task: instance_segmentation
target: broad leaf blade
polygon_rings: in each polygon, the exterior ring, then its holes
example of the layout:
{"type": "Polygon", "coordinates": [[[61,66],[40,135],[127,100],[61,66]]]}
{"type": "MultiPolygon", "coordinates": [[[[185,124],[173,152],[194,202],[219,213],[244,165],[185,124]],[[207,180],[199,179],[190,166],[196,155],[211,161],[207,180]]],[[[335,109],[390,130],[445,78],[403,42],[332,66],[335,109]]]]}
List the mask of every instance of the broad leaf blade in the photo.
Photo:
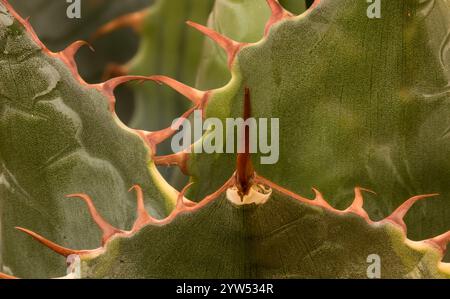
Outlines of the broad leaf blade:
{"type": "Polygon", "coordinates": [[[16,231],[14,226],[23,226],[38,232],[55,241],[74,248],[90,248],[98,246],[99,232],[92,222],[83,202],[65,199],[66,194],[77,193],[88,193],[94,197],[97,207],[109,221],[120,227],[129,227],[134,219],[135,196],[127,191],[133,184],[140,184],[146,192],[146,197],[152,204],[154,216],[159,217],[167,214],[166,204],[154,186],[147,168],[149,153],[141,138],[135,133],[125,129],[109,110],[108,98],[98,90],[79,82],[61,60],[51,57],[40,48],[20,23],[9,15],[4,6],[0,4],[1,11],[0,20],[1,52],[0,57],[0,139],[1,241],[3,269],[22,277],[44,277],[61,276],[64,269],[64,259],[58,258],[26,236],[16,231]]]}

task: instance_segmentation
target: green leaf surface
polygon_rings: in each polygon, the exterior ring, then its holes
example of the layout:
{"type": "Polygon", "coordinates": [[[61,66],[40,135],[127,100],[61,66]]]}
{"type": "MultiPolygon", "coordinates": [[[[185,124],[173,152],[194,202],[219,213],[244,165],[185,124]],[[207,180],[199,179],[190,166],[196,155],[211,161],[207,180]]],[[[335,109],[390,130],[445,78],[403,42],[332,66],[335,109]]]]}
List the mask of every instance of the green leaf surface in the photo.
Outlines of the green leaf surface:
{"type": "MultiPolygon", "coordinates": [[[[257,173],[299,194],[309,194],[309,188],[316,185],[336,207],[349,206],[355,186],[364,186],[379,192],[379,199],[367,195],[368,211],[380,220],[412,195],[441,192],[443,200],[427,200],[409,214],[414,216],[413,233],[422,233],[427,225],[444,231],[448,214],[445,181],[446,109],[448,3],[443,1],[426,7],[418,0],[383,2],[383,20],[368,20],[366,14],[367,3],[347,0],[322,0],[315,8],[301,16],[278,22],[262,42],[247,46],[240,51],[232,69],[232,80],[223,88],[211,92],[206,117],[242,117],[243,87],[250,87],[253,117],[280,117],[280,161],[273,165],[261,165],[257,154],[253,160],[257,173]],[[428,216],[424,219],[415,215],[417,211],[428,216]]],[[[63,260],[29,238],[14,232],[12,227],[18,225],[28,228],[63,246],[79,249],[97,248],[100,237],[82,202],[63,200],[67,193],[84,193],[90,195],[102,216],[116,227],[127,230],[135,217],[135,196],[126,190],[134,184],[142,185],[154,218],[166,217],[174,204],[162,196],[173,198],[175,191],[159,178],[143,140],[133,130],[127,130],[110,111],[108,97],[98,89],[80,82],[60,59],[42,50],[18,22],[12,18],[0,3],[0,159],[0,197],[1,251],[3,270],[22,277],[62,276],[63,260]]],[[[237,205],[230,202],[233,190],[223,187],[220,194],[205,198],[227,182],[235,170],[235,155],[191,155],[189,166],[196,188],[192,194],[202,201],[197,205],[180,197],[175,210],[164,220],[154,220],[133,233],[121,232],[108,239],[104,247],[89,254],[81,254],[82,277],[96,278],[367,278],[368,257],[375,254],[380,257],[382,278],[449,278],[449,265],[441,263],[444,235],[438,240],[411,242],[393,219],[379,222],[366,221],[356,195],[352,211],[335,211],[318,198],[314,201],[304,200],[257,176],[256,180],[274,188],[266,203],[237,205]]]]}
{"type": "MultiPolygon", "coordinates": [[[[269,35],[260,42],[243,48],[238,54],[232,69],[232,78],[226,86],[214,92],[207,108],[207,117],[234,118],[242,116],[243,87],[251,88],[252,111],[254,118],[280,118],[280,159],[275,165],[261,165],[259,154],[253,160],[256,171],[263,176],[299,194],[311,194],[309,190],[313,186],[324,192],[334,206],[343,209],[350,205],[349,196],[356,185],[374,190],[379,196],[370,195],[366,203],[366,208],[373,219],[380,219],[394,210],[404,199],[418,194],[441,193],[440,198],[422,202],[413,209],[406,220],[412,239],[423,239],[442,233],[450,228],[450,191],[449,187],[450,167],[447,157],[450,146],[448,137],[449,119],[449,57],[450,8],[448,2],[408,0],[382,1],[382,19],[370,19],[366,16],[369,4],[364,1],[338,0],[321,0],[315,8],[295,18],[283,20],[272,27],[269,35]]],[[[200,199],[222,184],[234,171],[233,157],[223,155],[191,154],[190,167],[196,185],[190,195],[200,199]]]]}
{"type": "MultiPolygon", "coordinates": [[[[44,0],[11,0],[10,3],[22,16],[29,17],[29,20],[39,37],[46,46],[53,51],[58,51],[63,49],[75,40],[89,40],[91,37],[101,25],[119,16],[147,7],[153,1],[149,0],[81,0],[81,19],[71,19],[67,17],[67,9],[70,4],[66,1],[44,0]]],[[[98,82],[102,76],[106,64],[112,60],[117,61],[125,61],[134,55],[136,50],[137,36],[130,34],[130,31],[123,30],[117,32],[94,43],[95,53],[92,53],[88,48],[80,50],[77,56],[77,62],[80,73],[87,82],[98,82]]]]}
{"type": "Polygon", "coordinates": [[[0,197],[1,255],[3,270],[21,277],[44,277],[61,276],[64,272],[64,259],[57,258],[40,245],[15,230],[15,226],[26,227],[45,235],[54,241],[78,248],[98,247],[99,231],[94,227],[83,202],[64,198],[68,194],[84,192],[96,196],[95,203],[104,216],[116,226],[126,227],[131,225],[135,208],[135,195],[127,191],[134,183],[142,186],[152,207],[151,213],[156,217],[165,216],[168,211],[166,204],[153,184],[147,167],[148,159],[148,149],[137,134],[124,128],[109,110],[109,103],[106,95],[93,87],[79,82],[65,64],[58,58],[46,53],[30,36],[23,26],[9,14],[4,5],[0,4],[0,197]]]}
{"type": "MultiPolygon", "coordinates": [[[[263,36],[266,23],[270,16],[270,9],[266,1],[256,0],[216,0],[213,10],[208,20],[208,27],[236,41],[249,43],[259,41],[263,36]]],[[[202,58],[197,77],[196,87],[200,89],[209,89],[223,87],[230,79],[230,74],[227,64],[227,56],[219,46],[208,38],[204,45],[202,58]]],[[[293,0],[279,1],[286,9],[300,13],[305,10],[305,5],[303,1],[293,0]]]]}
{"type": "Polygon", "coordinates": [[[133,236],[124,238],[118,237],[109,242],[105,252],[96,258],[83,258],[81,270],[84,277],[95,278],[278,278],[367,278],[370,261],[366,260],[371,255],[376,253],[381,260],[381,278],[449,278],[450,273],[440,267],[441,254],[430,245],[422,244],[405,243],[404,234],[398,227],[388,223],[377,225],[370,225],[362,218],[353,214],[339,215],[300,202],[275,191],[266,204],[258,205],[234,206],[224,195],[196,210],[179,214],[174,220],[164,225],[149,225],[133,236]]]}

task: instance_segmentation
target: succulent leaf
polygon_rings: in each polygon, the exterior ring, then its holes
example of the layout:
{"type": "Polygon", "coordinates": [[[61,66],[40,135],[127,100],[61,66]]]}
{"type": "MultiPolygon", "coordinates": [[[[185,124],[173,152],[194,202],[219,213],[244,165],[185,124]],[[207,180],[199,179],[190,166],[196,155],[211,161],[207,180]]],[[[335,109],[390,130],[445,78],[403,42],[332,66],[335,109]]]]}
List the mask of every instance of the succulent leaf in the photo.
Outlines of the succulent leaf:
{"type": "Polygon", "coordinates": [[[381,261],[381,274],[383,278],[450,278],[449,265],[441,263],[442,253],[440,248],[431,243],[406,240],[403,230],[396,224],[388,221],[373,223],[350,210],[340,213],[324,208],[317,201],[317,208],[311,204],[274,190],[267,202],[261,205],[254,204],[238,207],[229,201],[224,192],[219,197],[206,199],[196,206],[182,209],[162,224],[150,224],[133,236],[115,238],[108,243],[103,254],[82,258],[81,275],[90,278],[294,278],[367,278],[368,263],[367,258],[376,253],[381,261]]]}
{"type": "Polygon", "coordinates": [[[52,53],[38,40],[31,27],[3,0],[0,6],[1,63],[15,72],[2,78],[1,134],[2,190],[6,195],[1,199],[2,253],[3,265],[14,265],[14,274],[32,277],[50,276],[57,272],[57,262],[50,262],[49,252],[38,251],[24,240],[4,233],[6,226],[21,220],[30,227],[19,229],[62,256],[67,257],[71,268],[80,260],[80,278],[367,278],[368,257],[375,254],[380,257],[382,278],[450,278],[450,265],[442,262],[450,237],[450,232],[412,242],[405,233],[411,228],[416,232],[434,220],[442,231],[450,227],[428,204],[438,191],[444,199],[436,204],[443,215],[448,215],[445,165],[446,127],[447,41],[449,9],[447,2],[436,1],[431,8],[418,0],[392,1],[385,4],[383,20],[367,20],[365,4],[347,0],[320,0],[300,16],[295,16],[273,0],[266,1],[271,12],[259,43],[236,41],[215,30],[191,23],[225,50],[232,80],[220,89],[201,91],[164,76],[116,78],[101,84],[87,85],[78,74],[72,57],[80,42],[59,53],[52,53]],[[166,84],[188,98],[194,106],[183,114],[188,118],[194,109],[205,108],[207,117],[280,118],[280,161],[273,165],[260,164],[260,154],[250,155],[248,134],[245,139],[245,152],[236,155],[176,154],[163,157],[155,156],[158,145],[176,132],[176,127],[150,132],[128,129],[114,116],[114,87],[130,80],[151,80],[166,84]],[[192,182],[179,193],[161,178],[155,163],[177,164],[192,176],[192,182]],[[93,220],[81,219],[81,206],[64,207],[55,199],[63,194],[83,199],[93,220]],[[418,204],[421,211],[435,216],[431,220],[414,217],[415,225],[411,226],[403,217],[418,204]],[[97,224],[102,233],[88,235],[71,225],[97,224]],[[25,263],[16,254],[21,251],[40,268],[23,268],[25,263]],[[54,166],[76,157],[75,166],[65,163],[53,177],[48,175],[54,166]],[[354,186],[363,186],[378,191],[380,199],[364,201],[370,190],[354,186]],[[136,192],[137,203],[131,204],[125,191],[131,185],[136,192]],[[57,147],[69,144],[67,137],[79,145],[67,153],[57,147]],[[34,85],[18,85],[17,73],[31,81],[34,85]],[[312,185],[314,199],[298,195],[312,185]],[[90,157],[106,162],[110,168],[98,166],[90,157]],[[152,209],[150,215],[145,208],[144,191],[152,209]]]}
{"type": "MultiPolygon", "coordinates": [[[[270,18],[271,12],[270,8],[265,1],[257,0],[240,0],[236,1],[224,0],[216,0],[208,21],[208,27],[234,40],[246,43],[251,43],[259,41],[263,36],[267,21],[270,18]]],[[[230,79],[230,74],[227,62],[227,58],[222,48],[209,39],[205,41],[202,58],[197,77],[196,86],[201,89],[209,89],[223,87],[230,79]]],[[[305,6],[303,1],[293,0],[279,2],[286,8],[300,12],[305,11],[305,6]]]]}
{"type": "Polygon", "coordinates": [[[116,226],[126,227],[132,224],[135,201],[134,195],[128,192],[129,187],[138,183],[145,191],[145,196],[151,204],[150,213],[156,217],[164,217],[171,209],[171,205],[165,201],[153,184],[147,165],[150,161],[148,148],[138,134],[126,128],[110,111],[111,89],[107,90],[100,86],[85,84],[78,75],[73,63],[73,56],[79,43],[60,53],[52,53],[39,42],[29,27],[24,27],[25,21],[16,19],[9,13],[10,9],[3,1],[0,5],[0,109],[0,168],[1,254],[3,267],[22,277],[38,277],[61,276],[65,261],[54,256],[15,230],[14,226],[22,226],[44,234],[56,242],[67,244],[74,247],[88,248],[98,244],[99,231],[86,223],[92,223],[81,202],[64,199],[67,194],[84,192],[95,196],[95,203],[104,216],[116,226]]]}
{"type": "MultiPolygon", "coordinates": [[[[441,193],[440,199],[420,203],[411,212],[406,220],[412,239],[422,239],[445,232],[449,227],[450,206],[448,182],[450,168],[446,157],[449,147],[447,135],[449,125],[447,116],[448,83],[450,58],[448,54],[449,4],[444,1],[432,1],[433,5],[423,5],[422,1],[388,1],[382,5],[382,19],[368,19],[366,12],[368,3],[345,0],[321,0],[300,16],[288,17],[272,26],[268,35],[259,42],[245,47],[238,53],[231,69],[232,78],[227,85],[211,93],[206,117],[235,118],[242,114],[242,103],[244,85],[252,90],[252,113],[255,118],[280,118],[280,159],[275,165],[261,165],[257,154],[254,158],[254,167],[258,173],[300,194],[309,194],[311,186],[316,186],[332,199],[331,204],[342,209],[347,207],[354,186],[363,186],[377,191],[378,197],[370,195],[365,207],[376,220],[386,217],[407,198],[418,194],[441,193]]],[[[199,199],[214,190],[234,172],[233,156],[196,154],[189,158],[188,171],[196,182],[189,195],[199,199]]]]}

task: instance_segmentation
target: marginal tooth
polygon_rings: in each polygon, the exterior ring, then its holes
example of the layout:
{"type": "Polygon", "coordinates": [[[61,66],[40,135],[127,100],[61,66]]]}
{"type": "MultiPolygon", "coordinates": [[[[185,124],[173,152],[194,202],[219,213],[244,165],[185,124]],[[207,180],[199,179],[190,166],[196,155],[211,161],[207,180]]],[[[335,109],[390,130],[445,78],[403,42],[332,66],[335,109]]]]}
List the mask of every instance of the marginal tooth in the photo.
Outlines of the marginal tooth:
{"type": "Polygon", "coordinates": [[[172,126],[162,130],[153,132],[146,132],[140,131],[145,137],[153,151],[155,147],[155,146],[163,142],[167,139],[171,137],[177,132],[184,122],[197,108],[197,106],[195,106],[190,109],[181,116],[177,121],[177,122],[172,125],[172,126]]]}
{"type": "Polygon", "coordinates": [[[367,213],[363,208],[364,200],[362,193],[362,191],[369,192],[375,194],[377,194],[376,193],[370,190],[358,187],[354,188],[355,198],[353,202],[350,207],[345,210],[348,214],[348,212],[356,214],[366,219],[367,220],[369,220],[369,217],[367,213]]]}
{"type": "Polygon", "coordinates": [[[75,42],[70,45],[64,50],[60,52],[56,53],[50,53],[50,55],[63,61],[68,67],[71,71],[75,78],[80,82],[84,84],[86,84],[87,83],[83,80],[78,71],[77,62],[76,64],[75,56],[81,47],[85,46],[89,46],[90,50],[94,52],[93,48],[90,44],[85,41],[80,40],[75,42]]]}
{"type": "Polygon", "coordinates": [[[179,194],[177,200],[176,210],[179,211],[183,210],[186,206],[185,201],[185,197],[184,197],[189,188],[195,183],[191,182],[183,188],[181,192],[179,194]]]}
{"type": "Polygon", "coordinates": [[[401,205],[389,216],[382,221],[389,221],[394,223],[398,225],[403,229],[406,234],[407,230],[407,227],[404,221],[404,218],[407,213],[416,202],[420,200],[432,197],[438,196],[440,194],[428,194],[424,195],[414,196],[406,201],[401,205]]]}
{"type": "Polygon", "coordinates": [[[117,77],[109,80],[101,84],[102,88],[111,95],[118,86],[131,81],[140,81],[140,82],[152,80],[145,76],[123,76],[121,77],[117,77]]]}
{"type": "Polygon", "coordinates": [[[450,231],[433,238],[427,240],[424,242],[430,243],[436,246],[444,253],[445,253],[447,249],[447,245],[450,241],[450,231]]]}
{"type": "Polygon", "coordinates": [[[155,156],[152,158],[154,162],[156,165],[169,166],[178,166],[180,169],[184,174],[188,175],[188,171],[187,167],[189,156],[189,154],[185,152],[180,152],[175,154],[163,156],[155,156]]]}
{"type": "Polygon", "coordinates": [[[334,210],[334,208],[330,205],[329,204],[323,197],[323,196],[320,191],[319,192],[316,188],[312,188],[313,192],[315,193],[315,197],[314,201],[315,201],[321,206],[325,208],[330,210],[334,210]]]}
{"type": "Polygon", "coordinates": [[[70,45],[64,50],[60,52],[58,54],[66,59],[69,66],[76,71],[77,70],[77,66],[75,60],[75,56],[81,47],[86,46],[88,46],[91,51],[94,52],[96,51],[94,49],[88,42],[80,40],[75,42],[70,45]]]}
{"type": "Polygon", "coordinates": [[[266,0],[271,10],[271,16],[269,20],[266,24],[265,31],[265,36],[267,36],[270,29],[273,25],[284,19],[286,19],[292,17],[293,15],[284,9],[281,5],[278,0],[266,0]]]}
{"type": "Polygon", "coordinates": [[[73,254],[80,255],[87,254],[93,251],[89,250],[75,250],[66,248],[48,240],[40,235],[32,231],[19,227],[15,228],[29,235],[42,244],[62,256],[67,257],[73,254]]]}
{"type": "Polygon", "coordinates": [[[284,10],[284,9],[281,4],[280,4],[278,0],[266,0],[272,12],[272,15],[276,15],[281,14],[284,10]]]}
{"type": "Polygon", "coordinates": [[[114,227],[101,217],[101,216],[97,211],[95,207],[91,198],[85,194],[70,194],[72,195],[67,195],[67,198],[79,198],[83,200],[87,205],[90,213],[94,221],[97,225],[102,231],[103,232],[102,241],[102,245],[103,245],[113,236],[117,234],[122,233],[122,231],[114,227]]]}
{"type": "Polygon", "coordinates": [[[187,98],[197,106],[201,104],[205,99],[207,92],[201,91],[181,83],[169,77],[165,76],[152,76],[148,78],[160,84],[165,84],[172,88],[187,98]]]}
{"type": "Polygon", "coordinates": [[[150,216],[145,208],[144,200],[144,196],[142,188],[138,185],[134,185],[129,191],[135,190],[136,191],[137,199],[137,218],[133,226],[132,231],[133,232],[139,231],[142,227],[153,221],[153,218],[150,216]]]}
{"type": "Polygon", "coordinates": [[[114,91],[119,85],[132,81],[138,81],[142,82],[151,80],[147,77],[143,76],[123,76],[121,77],[117,77],[100,84],[97,84],[98,89],[104,92],[105,92],[109,99],[110,103],[110,110],[112,113],[115,109],[115,102],[114,91]]]}
{"type": "Polygon", "coordinates": [[[229,67],[233,64],[235,56],[242,47],[246,45],[245,43],[240,43],[232,40],[226,37],[211,29],[197,23],[189,21],[187,21],[187,24],[201,32],[210,38],[215,42],[222,48],[225,50],[228,56],[228,65],[229,67]]]}
{"type": "Polygon", "coordinates": [[[283,194],[299,201],[303,203],[310,204],[315,201],[311,200],[301,196],[283,187],[282,187],[275,183],[261,176],[256,174],[254,180],[257,183],[259,183],[269,187],[274,190],[275,190],[283,194]]]}
{"type": "Polygon", "coordinates": [[[150,10],[147,9],[135,12],[121,16],[109,22],[102,26],[91,36],[90,40],[93,41],[105,35],[115,31],[122,28],[132,28],[136,32],[140,32],[143,25],[145,18],[149,15],[150,10]]]}

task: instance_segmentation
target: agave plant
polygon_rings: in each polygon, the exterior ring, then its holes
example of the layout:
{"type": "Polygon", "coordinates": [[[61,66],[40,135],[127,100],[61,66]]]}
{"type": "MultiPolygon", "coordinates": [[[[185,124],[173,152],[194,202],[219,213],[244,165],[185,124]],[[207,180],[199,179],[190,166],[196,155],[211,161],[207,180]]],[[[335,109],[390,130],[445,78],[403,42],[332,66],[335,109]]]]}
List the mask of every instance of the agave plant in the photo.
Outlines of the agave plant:
{"type": "MultiPolygon", "coordinates": [[[[303,13],[295,15],[275,0],[259,1],[217,0],[210,18],[210,27],[197,23],[187,22],[217,45],[205,44],[203,59],[198,67],[197,89],[163,75],[136,75],[116,77],[99,84],[87,84],[78,73],[74,55],[84,42],[76,42],[60,53],[51,52],[39,39],[27,21],[20,17],[6,0],[0,0],[0,177],[1,263],[5,277],[55,277],[64,275],[68,263],[71,278],[367,278],[369,257],[377,255],[382,278],[450,278],[450,266],[444,259],[450,235],[449,164],[446,156],[449,148],[448,101],[450,4],[446,1],[394,0],[383,2],[381,19],[368,19],[367,14],[368,2],[353,0],[317,0],[303,13]],[[181,122],[161,130],[149,131],[127,127],[116,116],[114,90],[118,85],[135,80],[166,84],[190,101],[183,117],[188,118],[197,109],[202,109],[204,118],[279,118],[279,159],[277,164],[261,164],[262,153],[250,153],[248,135],[245,131],[245,150],[239,154],[199,153],[193,150],[211,137],[208,130],[200,140],[184,151],[164,156],[158,154],[159,146],[178,132],[181,122]],[[157,166],[178,166],[192,182],[179,192],[162,177],[157,166]],[[254,7],[270,12],[262,26],[263,13],[256,20],[246,19],[254,7]],[[232,40],[227,34],[249,33],[243,40],[232,40]],[[243,31],[230,17],[250,25],[243,31]],[[230,79],[222,86],[212,86],[226,81],[225,69],[230,79]]],[[[158,107],[146,108],[147,119],[158,118],[158,107]]]]}

